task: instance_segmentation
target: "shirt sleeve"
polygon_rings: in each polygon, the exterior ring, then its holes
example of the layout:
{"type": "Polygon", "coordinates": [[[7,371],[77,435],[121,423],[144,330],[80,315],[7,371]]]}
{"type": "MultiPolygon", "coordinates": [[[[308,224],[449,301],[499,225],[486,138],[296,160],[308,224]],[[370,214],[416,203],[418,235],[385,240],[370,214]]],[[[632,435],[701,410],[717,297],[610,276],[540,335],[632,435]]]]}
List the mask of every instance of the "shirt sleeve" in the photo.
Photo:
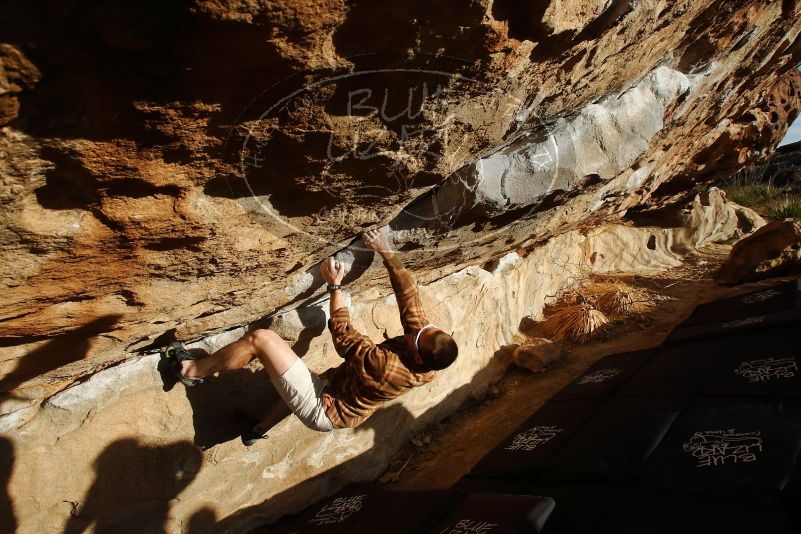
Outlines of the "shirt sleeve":
{"type": "Polygon", "coordinates": [[[346,306],[335,311],[329,320],[329,329],[331,333],[334,346],[337,352],[342,358],[346,360],[359,354],[373,349],[377,346],[370,338],[358,332],[352,325],[350,321],[349,311],[346,306]]]}
{"type": "Polygon", "coordinates": [[[396,253],[389,260],[385,260],[384,263],[388,271],[390,279],[397,301],[400,313],[400,319],[405,333],[411,333],[420,329],[428,323],[427,318],[423,309],[416,283],[412,275],[404,266],[396,253]]]}

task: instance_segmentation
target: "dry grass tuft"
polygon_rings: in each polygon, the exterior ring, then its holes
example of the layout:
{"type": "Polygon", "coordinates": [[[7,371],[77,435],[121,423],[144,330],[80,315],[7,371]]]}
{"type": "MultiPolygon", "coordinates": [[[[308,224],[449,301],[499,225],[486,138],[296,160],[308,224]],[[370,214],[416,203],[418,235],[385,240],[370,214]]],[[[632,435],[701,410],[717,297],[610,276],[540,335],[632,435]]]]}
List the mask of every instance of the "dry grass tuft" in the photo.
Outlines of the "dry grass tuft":
{"type": "Polygon", "coordinates": [[[544,327],[555,339],[567,339],[579,343],[586,342],[605,327],[609,321],[603,313],[588,303],[566,305],[556,310],[545,322],[544,327]]]}
{"type": "Polygon", "coordinates": [[[611,287],[599,292],[595,299],[597,308],[604,313],[611,316],[627,316],[635,312],[635,300],[631,292],[619,287],[611,287]]]}
{"type": "Polygon", "coordinates": [[[654,304],[653,295],[648,291],[642,288],[635,288],[619,280],[609,281],[600,280],[588,283],[583,290],[587,297],[587,301],[593,304],[598,309],[609,316],[622,318],[647,313],[653,310],[654,304]]]}

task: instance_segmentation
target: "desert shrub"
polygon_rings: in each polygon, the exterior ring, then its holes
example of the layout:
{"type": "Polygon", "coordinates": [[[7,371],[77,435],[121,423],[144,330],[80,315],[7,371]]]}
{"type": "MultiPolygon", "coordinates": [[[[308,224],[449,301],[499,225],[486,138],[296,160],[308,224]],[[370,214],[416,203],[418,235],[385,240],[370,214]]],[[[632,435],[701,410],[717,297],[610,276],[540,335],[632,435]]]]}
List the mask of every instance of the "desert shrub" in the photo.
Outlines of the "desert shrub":
{"type": "Polygon", "coordinates": [[[739,172],[721,186],[727,194],[727,198],[738,204],[747,207],[753,207],[776,197],[780,194],[780,190],[773,184],[771,180],[766,181],[762,179],[763,175],[757,168],[748,168],[739,172]]]}
{"type": "Polygon", "coordinates": [[[789,218],[801,218],[801,198],[797,195],[784,195],[784,196],[775,200],[769,205],[767,214],[769,219],[778,220],[789,218]]]}

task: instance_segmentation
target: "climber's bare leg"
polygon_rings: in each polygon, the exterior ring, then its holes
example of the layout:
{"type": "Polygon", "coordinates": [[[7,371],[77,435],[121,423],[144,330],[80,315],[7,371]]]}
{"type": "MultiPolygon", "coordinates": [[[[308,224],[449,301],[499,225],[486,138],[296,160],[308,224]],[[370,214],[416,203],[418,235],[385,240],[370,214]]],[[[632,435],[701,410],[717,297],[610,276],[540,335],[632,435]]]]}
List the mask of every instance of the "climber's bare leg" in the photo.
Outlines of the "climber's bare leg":
{"type": "Polygon", "coordinates": [[[279,377],[299,358],[288,344],[274,331],[267,329],[258,329],[244,335],[241,339],[222,348],[208,357],[196,360],[186,360],[182,362],[182,374],[189,378],[202,378],[222,371],[239,369],[247,365],[253,357],[258,357],[271,378],[279,377]]]}

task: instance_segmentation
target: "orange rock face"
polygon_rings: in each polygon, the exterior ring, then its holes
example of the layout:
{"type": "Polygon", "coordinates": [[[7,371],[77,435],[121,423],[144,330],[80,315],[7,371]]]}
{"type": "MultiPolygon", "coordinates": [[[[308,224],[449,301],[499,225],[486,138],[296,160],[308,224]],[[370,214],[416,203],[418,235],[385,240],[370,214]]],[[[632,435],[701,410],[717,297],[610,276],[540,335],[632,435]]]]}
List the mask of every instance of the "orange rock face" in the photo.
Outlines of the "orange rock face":
{"type": "Polygon", "coordinates": [[[735,244],[728,259],[715,275],[715,280],[722,285],[736,285],[781,276],[795,276],[801,273],[801,224],[798,220],[787,219],[770,222],[746,238],[735,244]]]}
{"type": "Polygon", "coordinates": [[[324,256],[340,251],[352,267],[348,280],[355,293],[383,281],[366,254],[346,247],[361,231],[387,222],[423,283],[596,220],[615,216],[644,203],[659,204],[772,149],[799,108],[800,19],[798,2],[712,1],[583,2],[558,0],[538,7],[507,1],[409,2],[393,7],[369,1],[297,1],[268,4],[196,0],[188,4],[169,2],[156,6],[130,1],[85,6],[75,1],[47,7],[17,0],[4,4],[0,36],[0,139],[2,283],[0,302],[1,390],[30,389],[26,396],[43,396],[79,378],[173,339],[195,339],[302,305],[321,291],[314,265],[324,256]]]}

